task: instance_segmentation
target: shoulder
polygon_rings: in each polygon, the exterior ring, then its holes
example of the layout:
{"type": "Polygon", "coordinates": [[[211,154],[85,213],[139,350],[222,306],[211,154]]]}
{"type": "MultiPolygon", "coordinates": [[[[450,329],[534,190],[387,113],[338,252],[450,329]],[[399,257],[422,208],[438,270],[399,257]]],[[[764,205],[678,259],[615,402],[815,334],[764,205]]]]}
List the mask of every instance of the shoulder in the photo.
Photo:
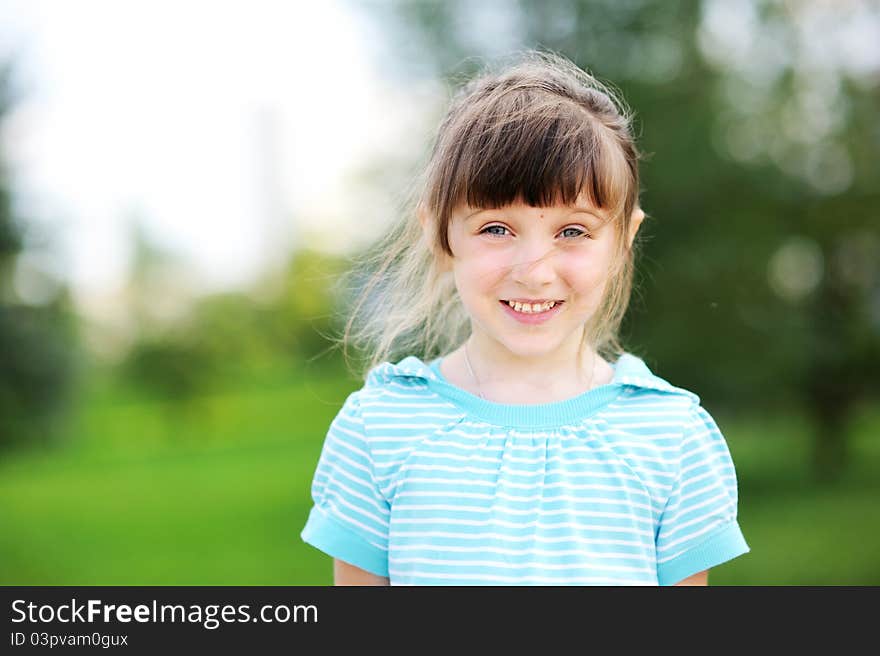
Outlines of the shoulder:
{"type": "Polygon", "coordinates": [[[646,436],[661,436],[666,439],[677,438],[676,443],[681,447],[695,441],[724,441],[720,431],[713,417],[702,404],[700,397],[691,390],[675,385],[653,373],[641,358],[625,352],[615,364],[615,382],[623,386],[622,394],[603,412],[603,419],[615,428],[646,436]]]}
{"type": "Polygon", "coordinates": [[[623,353],[615,364],[615,374],[613,382],[623,387],[622,392],[609,409],[610,418],[628,423],[637,417],[640,422],[647,424],[651,423],[669,427],[677,425],[684,429],[694,421],[695,414],[700,407],[701,399],[695,392],[673,384],[652,372],[643,359],[629,353],[623,353]]]}
{"type": "Polygon", "coordinates": [[[396,363],[384,362],[371,369],[367,374],[365,384],[359,392],[359,405],[368,430],[372,427],[384,431],[390,428],[399,427],[428,429],[439,423],[447,422],[458,418],[460,414],[450,403],[432,390],[430,383],[437,380],[437,375],[428,364],[414,356],[409,356],[396,363]]]}
{"type": "Polygon", "coordinates": [[[365,449],[369,454],[375,476],[384,494],[389,498],[393,497],[400,468],[414,450],[427,439],[461,420],[464,414],[430,388],[429,384],[436,376],[429,366],[417,357],[410,356],[396,363],[383,362],[369,371],[364,386],[356,394],[361,433],[365,449]]]}
{"type": "Polygon", "coordinates": [[[373,367],[367,372],[363,386],[359,389],[352,391],[346,399],[342,408],[342,413],[362,415],[363,411],[380,402],[393,406],[406,406],[406,401],[425,396],[428,389],[427,382],[429,378],[437,378],[429,366],[414,356],[410,356],[397,363],[383,362],[373,367]]]}
{"type": "Polygon", "coordinates": [[[359,423],[361,432],[366,434],[371,425],[378,419],[380,424],[387,424],[406,418],[412,418],[433,405],[441,404],[442,400],[428,389],[427,380],[437,376],[428,365],[415,356],[409,356],[397,363],[387,362],[380,363],[367,372],[363,386],[359,389],[352,391],[345,400],[337,416],[337,420],[346,420],[359,423]]]}

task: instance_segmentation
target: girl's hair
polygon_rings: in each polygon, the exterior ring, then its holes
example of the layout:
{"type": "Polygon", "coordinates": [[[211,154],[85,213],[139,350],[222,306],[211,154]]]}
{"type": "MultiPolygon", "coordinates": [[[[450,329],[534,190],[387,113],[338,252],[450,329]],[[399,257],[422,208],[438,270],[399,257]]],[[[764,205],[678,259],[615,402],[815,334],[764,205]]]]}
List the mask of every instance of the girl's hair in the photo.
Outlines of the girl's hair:
{"type": "Polygon", "coordinates": [[[414,355],[426,360],[453,351],[469,336],[470,322],[457,295],[451,272],[439,270],[437,259],[441,252],[452,257],[447,230],[453,211],[463,204],[480,209],[498,208],[520,201],[536,208],[572,204],[582,195],[604,211],[615,228],[617,253],[601,305],[586,327],[581,347],[591,344],[599,354],[614,360],[624,351],[618,340],[618,331],[629,302],[632,287],[634,251],[626,246],[631,214],[639,202],[638,152],[633,138],[628,110],[605,86],[565,58],[552,52],[526,51],[498,70],[487,69],[460,89],[440,125],[427,166],[402,221],[394,225],[360,261],[353,272],[359,292],[349,316],[341,342],[364,348],[369,356],[362,374],[395,355],[414,355]],[[427,241],[417,213],[429,217],[432,235],[427,241]]]}

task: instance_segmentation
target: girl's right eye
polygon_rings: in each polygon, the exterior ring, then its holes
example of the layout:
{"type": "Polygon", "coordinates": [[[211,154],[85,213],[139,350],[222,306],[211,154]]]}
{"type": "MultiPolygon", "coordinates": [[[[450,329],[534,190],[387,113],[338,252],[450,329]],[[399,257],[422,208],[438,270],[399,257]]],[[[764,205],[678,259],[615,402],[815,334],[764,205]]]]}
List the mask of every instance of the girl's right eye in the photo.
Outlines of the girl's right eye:
{"type": "Polygon", "coordinates": [[[480,231],[480,234],[489,234],[498,237],[505,235],[495,232],[487,232],[492,229],[495,228],[502,230],[507,230],[506,226],[496,225],[491,225],[484,228],[480,231]]]}

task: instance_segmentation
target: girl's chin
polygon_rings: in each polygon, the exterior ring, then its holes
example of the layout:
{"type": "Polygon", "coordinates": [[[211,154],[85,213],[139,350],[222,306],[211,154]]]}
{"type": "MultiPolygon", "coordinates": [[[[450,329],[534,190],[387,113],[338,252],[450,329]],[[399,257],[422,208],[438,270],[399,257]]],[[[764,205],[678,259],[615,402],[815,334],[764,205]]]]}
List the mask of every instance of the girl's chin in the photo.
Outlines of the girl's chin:
{"type": "Polygon", "coordinates": [[[508,339],[502,338],[498,340],[513,357],[525,359],[538,359],[551,357],[558,352],[563,345],[555,335],[554,337],[548,336],[537,337],[530,339],[508,339]]]}

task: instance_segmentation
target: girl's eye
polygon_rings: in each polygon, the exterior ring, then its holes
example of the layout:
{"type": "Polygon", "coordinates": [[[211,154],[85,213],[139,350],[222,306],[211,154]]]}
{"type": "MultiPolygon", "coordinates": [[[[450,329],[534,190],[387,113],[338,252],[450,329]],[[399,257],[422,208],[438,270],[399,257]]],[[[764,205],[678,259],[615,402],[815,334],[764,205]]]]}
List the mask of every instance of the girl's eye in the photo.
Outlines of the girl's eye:
{"type": "Polygon", "coordinates": [[[585,232],[577,228],[570,227],[563,230],[563,234],[568,231],[574,231],[578,234],[572,235],[572,238],[576,238],[582,236],[589,236],[585,232]]]}
{"type": "Polygon", "coordinates": [[[507,228],[503,226],[497,225],[490,225],[483,229],[480,234],[486,233],[495,236],[504,236],[500,233],[496,232],[487,232],[493,228],[503,230],[507,230],[507,228]]]}

